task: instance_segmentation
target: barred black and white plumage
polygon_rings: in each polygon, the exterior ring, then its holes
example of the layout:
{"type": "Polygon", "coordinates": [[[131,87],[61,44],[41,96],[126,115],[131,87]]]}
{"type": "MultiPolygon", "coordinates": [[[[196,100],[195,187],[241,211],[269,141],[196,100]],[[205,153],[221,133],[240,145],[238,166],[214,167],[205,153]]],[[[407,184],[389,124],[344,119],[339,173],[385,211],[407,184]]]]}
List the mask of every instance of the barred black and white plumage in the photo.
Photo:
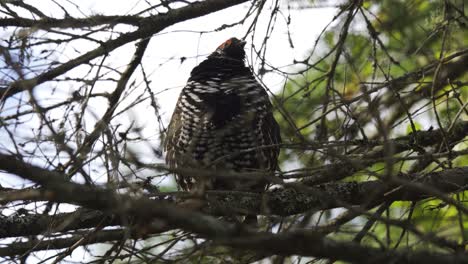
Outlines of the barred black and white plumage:
{"type": "MultiPolygon", "coordinates": [[[[171,168],[187,168],[242,172],[261,171],[275,171],[277,167],[277,162],[279,151],[278,145],[281,141],[279,127],[272,114],[272,106],[265,90],[256,80],[249,68],[244,65],[245,52],[244,48],[245,42],[235,38],[231,38],[218,47],[208,58],[193,69],[187,84],[183,89],[179,97],[176,107],[169,125],[165,142],[166,162],[171,168]]],[[[227,190],[252,188],[253,184],[245,182],[214,178],[206,180],[202,185],[210,189],[222,189],[227,190]]],[[[175,175],[179,186],[184,190],[193,190],[196,177],[185,175],[175,175]]],[[[255,189],[259,188],[257,183],[255,189]]]]}

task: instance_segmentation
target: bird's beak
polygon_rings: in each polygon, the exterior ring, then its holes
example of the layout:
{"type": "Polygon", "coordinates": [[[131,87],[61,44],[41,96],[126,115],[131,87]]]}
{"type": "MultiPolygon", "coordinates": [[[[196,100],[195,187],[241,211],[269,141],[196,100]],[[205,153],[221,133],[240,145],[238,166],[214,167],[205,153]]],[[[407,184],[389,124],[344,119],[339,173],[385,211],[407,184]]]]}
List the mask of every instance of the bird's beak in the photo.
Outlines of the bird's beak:
{"type": "Polygon", "coordinates": [[[240,45],[241,47],[245,47],[245,46],[247,42],[245,40],[241,39],[240,41],[240,45]]]}

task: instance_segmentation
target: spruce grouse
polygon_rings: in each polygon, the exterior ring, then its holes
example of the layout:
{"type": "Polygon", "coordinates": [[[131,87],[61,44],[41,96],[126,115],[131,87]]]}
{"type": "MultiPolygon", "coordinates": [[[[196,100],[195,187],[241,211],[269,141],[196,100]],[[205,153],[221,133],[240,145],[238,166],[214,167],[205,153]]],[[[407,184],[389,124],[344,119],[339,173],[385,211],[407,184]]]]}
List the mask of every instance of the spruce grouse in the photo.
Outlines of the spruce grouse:
{"type": "MultiPolygon", "coordinates": [[[[272,106],[265,90],[256,80],[249,68],[245,66],[245,41],[235,38],[231,38],[224,42],[205,60],[192,70],[191,75],[186,85],[181,92],[169,125],[165,141],[166,161],[170,168],[178,168],[204,170],[220,174],[224,171],[243,172],[272,172],[276,170],[278,165],[279,143],[281,143],[279,127],[272,114],[272,106]]],[[[176,175],[176,180],[182,190],[192,190],[199,188],[214,190],[239,190],[262,191],[265,187],[265,183],[238,179],[230,180],[225,177],[212,177],[202,180],[198,176],[185,173],[176,175]]]]}

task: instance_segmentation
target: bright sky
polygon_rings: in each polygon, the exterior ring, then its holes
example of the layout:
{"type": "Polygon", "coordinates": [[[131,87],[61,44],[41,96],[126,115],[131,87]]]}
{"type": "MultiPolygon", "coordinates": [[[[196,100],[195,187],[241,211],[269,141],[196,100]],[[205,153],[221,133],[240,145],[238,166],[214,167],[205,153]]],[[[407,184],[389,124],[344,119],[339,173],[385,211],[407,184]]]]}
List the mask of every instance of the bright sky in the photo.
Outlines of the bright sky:
{"type": "MultiPolygon", "coordinates": [[[[191,70],[219,45],[230,37],[243,37],[253,19],[248,19],[244,24],[217,32],[200,34],[201,31],[212,31],[225,24],[230,24],[240,21],[248,10],[249,2],[199,18],[186,21],[172,26],[153,36],[142,63],[151,83],[151,89],[156,95],[160,106],[164,124],[166,126],[172,114],[178,95],[188,79],[191,70]],[[181,57],[187,57],[183,64],[179,61],[181,57]]],[[[290,66],[294,59],[303,59],[312,48],[319,34],[337,12],[335,8],[318,8],[288,9],[285,2],[275,22],[265,57],[268,64],[286,71],[294,71],[290,66]],[[291,48],[288,38],[288,26],[286,22],[288,16],[290,16],[289,32],[295,48],[291,48]]],[[[72,16],[83,17],[95,14],[116,15],[132,14],[147,8],[147,1],[101,0],[79,0],[79,6],[72,5],[70,1],[59,1],[72,16]]],[[[121,129],[125,130],[134,121],[141,129],[142,135],[157,146],[159,139],[159,126],[148,100],[112,121],[113,125],[122,124],[121,129]]],[[[73,92],[82,89],[80,86],[62,83],[51,96],[49,83],[45,83],[35,90],[39,98],[48,98],[40,102],[43,107],[59,102],[70,97],[73,92]]],[[[61,49],[58,60],[64,62],[96,48],[96,43],[89,41],[75,41],[61,49]]],[[[107,65],[122,71],[129,62],[134,50],[134,43],[130,43],[112,52],[107,59],[107,65]]],[[[273,1],[269,0],[266,4],[259,18],[253,43],[258,48],[265,35],[270,17],[273,1]]],[[[107,108],[107,101],[90,100],[89,108],[94,113],[86,113],[85,119],[89,124],[87,130],[91,130],[95,122],[107,108]]],[[[29,1],[31,5],[36,6],[47,15],[58,18],[63,17],[63,11],[50,1],[29,1]]],[[[277,91],[286,83],[283,75],[271,73],[265,75],[263,81],[270,90],[277,91]]],[[[145,87],[141,82],[141,71],[137,70],[135,76],[140,85],[134,92],[124,98],[121,108],[132,103],[145,87]]],[[[132,147],[148,158],[147,162],[164,162],[153,155],[145,155],[151,152],[146,141],[132,147]]],[[[249,64],[254,64],[254,71],[258,70],[258,59],[251,49],[252,40],[249,34],[246,45],[249,64]]],[[[95,86],[102,91],[112,92],[115,88],[115,82],[100,82],[95,86]]],[[[79,67],[66,74],[81,78],[89,71],[88,67],[79,67]]],[[[17,178],[3,177],[2,186],[20,187],[17,178]]],[[[22,132],[26,136],[35,137],[26,125],[22,132]]],[[[59,120],[63,117],[63,113],[58,110],[51,114],[59,120]]],[[[131,28],[126,26],[117,26],[116,31],[127,31],[131,28]]],[[[38,127],[33,119],[27,119],[29,127],[38,127]]],[[[6,140],[0,144],[14,150],[6,140]]],[[[9,111],[16,111],[14,103],[9,111]]],[[[104,41],[109,35],[102,35],[104,41]]],[[[9,35],[6,31],[1,35],[9,35]]],[[[7,115],[8,110],[1,114],[7,115]]]]}
{"type": "MultiPolygon", "coordinates": [[[[189,76],[191,69],[199,63],[220,44],[230,37],[243,37],[251,22],[250,18],[245,24],[214,33],[200,34],[199,31],[211,31],[225,24],[229,24],[239,21],[246,13],[249,3],[240,5],[200,18],[187,21],[173,26],[154,36],[151,41],[144,58],[143,64],[151,80],[152,90],[157,96],[163,115],[163,121],[167,124],[174,107],[179,93],[189,76]],[[180,63],[179,57],[188,57],[184,63],[180,63]]],[[[287,9],[285,5],[277,19],[265,58],[268,63],[279,68],[290,65],[294,59],[301,59],[308,55],[308,51],[312,48],[319,34],[337,12],[335,8],[287,9]],[[286,20],[289,14],[291,18],[289,29],[294,46],[294,50],[290,47],[286,20]]],[[[71,15],[83,17],[94,14],[117,15],[132,14],[147,7],[147,1],[103,0],[77,0],[78,6],[74,6],[65,1],[61,1],[68,9],[71,15]]],[[[142,133],[149,138],[157,140],[158,126],[152,109],[146,104],[142,104],[120,120],[123,124],[136,120],[143,128],[142,133]]],[[[129,61],[134,49],[134,44],[132,43],[114,51],[107,62],[122,70],[129,61]]],[[[88,42],[75,42],[64,49],[60,61],[65,61],[80,55],[95,48],[95,44],[88,42]]],[[[258,46],[265,35],[271,11],[272,1],[268,1],[257,24],[256,38],[253,44],[258,46]]],[[[26,1],[37,7],[45,13],[54,17],[60,17],[63,12],[50,1],[26,1]]],[[[263,80],[270,90],[277,91],[281,88],[285,81],[283,77],[278,75],[268,74],[263,80]]],[[[249,35],[247,47],[248,60],[255,66],[257,58],[251,56],[251,37],[249,35]]],[[[71,257],[76,261],[83,261],[84,250],[76,250],[71,257]]],[[[104,111],[108,105],[94,102],[93,109],[98,113],[104,111]]],[[[68,96],[77,88],[69,86],[62,90],[64,96],[68,96]]],[[[18,184],[16,180],[7,181],[6,186],[18,184]]],[[[78,69],[72,72],[79,75],[85,71],[78,69]]],[[[116,84],[110,83],[108,89],[113,89],[116,84]]],[[[97,118],[90,115],[91,120],[97,118]]],[[[5,186],[5,179],[1,184],[5,186]]],[[[283,6],[289,2],[285,1],[283,6]]],[[[283,70],[291,69],[286,67],[283,70]]]]}
{"type": "MultiPolygon", "coordinates": [[[[178,95],[188,79],[191,70],[219,45],[231,36],[243,37],[253,18],[248,19],[244,24],[217,32],[200,34],[200,32],[212,31],[226,24],[231,24],[239,21],[245,16],[250,4],[246,3],[199,18],[186,21],[172,26],[153,36],[142,63],[150,81],[152,90],[156,95],[166,127],[172,114],[178,95]],[[179,61],[181,57],[187,57],[183,64],[179,61]]],[[[336,13],[336,8],[292,8],[288,10],[286,0],[281,7],[281,11],[275,21],[265,57],[268,64],[286,71],[294,71],[290,66],[294,59],[303,59],[312,48],[318,35],[331,20],[336,13]],[[291,48],[288,38],[288,26],[286,20],[290,16],[289,32],[295,48],[291,48]]],[[[63,1],[70,14],[81,17],[93,14],[118,15],[133,14],[148,7],[147,1],[99,0],[80,0],[78,8],[63,1]]],[[[159,138],[159,128],[154,112],[148,101],[135,107],[113,120],[113,124],[120,124],[123,132],[133,121],[141,130],[142,135],[156,145],[159,138]]],[[[124,70],[134,52],[134,43],[130,43],[110,53],[105,63],[115,69],[124,70]]],[[[97,43],[89,41],[76,41],[64,47],[60,61],[65,61],[83,54],[95,48],[97,43]]],[[[255,37],[253,44],[258,48],[265,36],[273,7],[273,0],[266,3],[257,23],[255,37]]],[[[94,126],[94,122],[100,117],[107,107],[107,103],[90,99],[90,107],[95,113],[86,113],[85,119],[90,122],[88,131],[94,126]]],[[[286,83],[283,75],[271,73],[265,75],[263,81],[270,90],[277,91],[286,83]]],[[[138,87],[132,94],[126,95],[120,108],[132,103],[144,88],[141,76],[141,71],[137,70],[133,77],[136,78],[138,87]]],[[[59,17],[63,12],[48,1],[41,2],[40,9],[54,17],[59,17]]],[[[254,65],[254,71],[258,70],[258,58],[252,51],[252,40],[249,34],[246,45],[249,63],[254,65]]],[[[146,155],[150,150],[144,141],[140,146],[132,146],[144,156],[149,156],[148,162],[164,162],[151,155],[146,155]]],[[[115,82],[101,82],[95,87],[103,91],[112,92],[115,88],[115,82]]],[[[59,89],[66,98],[81,87],[61,85],[59,89]]],[[[69,72],[74,76],[80,78],[89,71],[89,67],[80,67],[69,72]]],[[[45,96],[50,95],[50,85],[44,84],[42,89],[37,89],[37,93],[44,91],[45,96]]],[[[124,32],[130,29],[126,26],[117,26],[114,30],[124,32]]],[[[56,103],[59,92],[53,95],[49,103],[56,103]]],[[[62,118],[63,114],[57,111],[56,118],[62,118]]],[[[38,5],[34,0],[30,3],[38,5]]],[[[101,39],[107,40],[107,35],[101,39]]]]}
{"type": "MultiPolygon", "coordinates": [[[[201,31],[211,31],[225,24],[230,24],[240,21],[245,15],[249,5],[243,4],[199,18],[186,21],[172,26],[153,36],[142,63],[151,83],[151,89],[156,95],[160,106],[164,124],[166,126],[172,114],[178,95],[188,79],[191,70],[220,44],[230,37],[242,37],[253,20],[249,18],[244,24],[217,32],[200,34],[201,31]],[[179,61],[181,57],[187,57],[183,64],[179,61]]],[[[265,57],[268,64],[286,71],[295,71],[290,66],[294,59],[303,59],[313,46],[318,35],[332,19],[336,12],[335,8],[308,8],[298,9],[282,6],[281,11],[275,22],[265,57]],[[288,26],[286,22],[288,16],[290,16],[289,32],[295,48],[291,48],[288,38],[288,26]]],[[[60,1],[72,16],[83,17],[95,14],[116,15],[133,14],[148,7],[146,1],[102,0],[79,0],[79,6],[75,6],[66,1],[60,1]]],[[[113,125],[120,124],[123,132],[133,121],[141,128],[142,135],[157,146],[159,139],[159,126],[148,100],[112,121],[113,125]]],[[[50,84],[46,83],[35,90],[39,98],[48,98],[40,102],[43,107],[53,104],[70,97],[72,93],[83,88],[71,83],[67,84],[62,82],[54,94],[50,94],[50,84]]],[[[75,41],[61,49],[58,60],[64,62],[96,48],[96,43],[89,41],[75,41]]],[[[112,52],[107,59],[107,65],[121,71],[126,67],[134,51],[134,43],[130,43],[112,52]]],[[[258,48],[266,33],[272,7],[272,0],[266,3],[263,11],[259,18],[253,43],[258,48]]],[[[101,117],[107,106],[107,102],[92,99],[88,107],[94,112],[86,113],[85,120],[89,123],[87,130],[91,130],[96,120],[101,117]]],[[[61,18],[64,12],[50,1],[28,1],[51,17],[61,18]]],[[[270,90],[277,91],[286,83],[283,75],[271,73],[265,75],[263,81],[270,90]]],[[[137,70],[134,77],[139,85],[134,93],[124,97],[121,108],[132,103],[145,87],[141,82],[141,71],[137,70]]],[[[132,146],[144,156],[148,156],[148,162],[164,162],[153,155],[145,155],[151,152],[146,141],[139,146],[132,146]]],[[[247,51],[249,63],[254,65],[254,71],[258,70],[258,58],[252,51],[252,40],[250,34],[247,39],[247,51]]],[[[111,92],[115,89],[115,82],[99,82],[96,89],[111,92]]],[[[88,67],[80,67],[66,74],[81,78],[89,71],[88,67]]],[[[2,181],[3,186],[19,187],[17,179],[4,177],[2,181]]],[[[26,125],[22,132],[26,136],[35,137],[26,125]]],[[[63,117],[63,112],[57,111],[51,114],[59,120],[63,117]]],[[[37,120],[27,119],[29,127],[36,127],[37,120]]],[[[126,26],[117,26],[116,31],[120,30],[124,32],[130,29],[126,26]]],[[[7,141],[1,142],[2,146],[14,150],[7,141]]],[[[16,111],[14,103],[9,111],[16,111]]],[[[6,31],[1,35],[9,35],[6,31]]],[[[103,36],[104,41],[109,35],[103,36]]]]}

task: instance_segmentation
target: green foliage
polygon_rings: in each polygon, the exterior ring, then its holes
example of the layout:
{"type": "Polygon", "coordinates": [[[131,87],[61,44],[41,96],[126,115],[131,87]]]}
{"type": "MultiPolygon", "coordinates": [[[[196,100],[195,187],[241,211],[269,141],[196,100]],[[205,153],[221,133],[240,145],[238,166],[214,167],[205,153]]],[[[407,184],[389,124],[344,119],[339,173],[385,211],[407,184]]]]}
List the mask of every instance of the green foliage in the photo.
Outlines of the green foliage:
{"type": "MultiPolygon", "coordinates": [[[[457,155],[426,160],[422,156],[428,153],[443,153],[449,151],[443,140],[428,147],[415,146],[412,150],[394,154],[394,147],[384,145],[399,136],[413,135],[415,131],[423,131],[442,127],[447,137],[448,129],[458,122],[468,120],[467,110],[468,90],[468,66],[461,63],[462,57],[452,60],[446,58],[465,50],[468,42],[468,6],[460,1],[401,1],[388,0],[384,1],[365,1],[355,14],[345,38],[343,34],[347,12],[342,13],[337,19],[335,26],[328,28],[321,37],[323,45],[308,55],[310,68],[301,74],[290,78],[280,96],[280,104],[295,122],[295,127],[278,115],[284,139],[300,144],[304,141],[315,142],[323,145],[314,149],[290,149],[283,151],[283,162],[298,161],[312,172],[317,171],[328,164],[368,158],[364,168],[348,175],[345,181],[366,181],[372,179],[383,179],[387,176],[397,177],[402,172],[421,173],[439,170],[452,166],[468,166],[468,155],[457,155]],[[384,156],[373,161],[370,155],[377,149],[384,151],[384,156]],[[366,146],[367,139],[380,142],[380,147],[366,146]],[[298,138],[297,133],[305,138],[298,138]]],[[[468,218],[454,206],[435,198],[414,203],[406,202],[394,202],[381,217],[390,219],[405,220],[422,234],[429,234],[460,243],[467,237],[468,218]]],[[[404,227],[377,221],[363,239],[363,243],[379,247],[386,243],[386,247],[430,248],[438,251],[447,249],[428,238],[406,230],[402,236],[404,227]]],[[[449,146],[457,151],[466,151],[468,147],[465,139],[449,146]]],[[[335,239],[348,241],[352,236],[339,232],[332,235],[335,239]]],[[[449,198],[464,203],[466,191],[449,198]]],[[[357,233],[363,226],[346,225],[357,233]]],[[[359,220],[363,224],[370,218],[359,220]]]]}
{"type": "MultiPolygon", "coordinates": [[[[441,119],[441,124],[448,125],[455,121],[463,119],[466,114],[456,116],[463,106],[453,98],[453,90],[459,95],[460,101],[465,102],[468,97],[468,90],[462,80],[468,76],[466,71],[451,79],[452,85],[446,84],[434,87],[434,74],[424,76],[416,82],[403,83],[391,89],[384,89],[378,94],[373,94],[372,103],[362,101],[348,105],[348,101],[362,94],[363,88],[370,89],[383,82],[397,78],[418,70],[438,60],[464,48],[468,40],[467,23],[455,8],[468,8],[455,1],[450,2],[453,6],[448,8],[444,1],[392,1],[365,2],[351,24],[338,64],[332,70],[332,62],[337,54],[336,46],[340,39],[340,33],[343,17],[336,27],[330,28],[324,33],[323,42],[327,45],[310,56],[310,62],[314,67],[302,74],[291,78],[281,93],[280,106],[288,112],[296,127],[291,126],[281,115],[277,114],[283,130],[283,137],[288,140],[298,141],[296,128],[307,140],[315,140],[325,123],[328,139],[339,140],[349,140],[363,137],[359,130],[361,126],[366,135],[371,138],[379,138],[376,128],[376,119],[368,113],[374,106],[379,113],[386,112],[383,118],[392,114],[398,115],[387,127],[397,126],[396,121],[401,120],[407,133],[412,131],[405,108],[416,112],[418,103],[426,103],[427,107],[419,110],[418,114],[412,117],[418,131],[432,126],[438,127],[434,111],[426,100],[431,98],[432,94],[439,98],[435,101],[437,113],[441,119]],[[337,109],[323,116],[325,106],[327,110],[337,109]],[[396,92],[402,98],[397,101],[396,92]],[[334,71],[332,76],[328,73],[334,71]]],[[[302,151],[289,151],[282,157],[286,160],[295,159],[301,160],[304,165],[320,164],[323,160],[310,153],[305,157],[302,151]]],[[[391,129],[387,133],[401,133],[404,131],[391,129]]]]}
{"type": "Polygon", "coordinates": [[[410,134],[417,131],[421,131],[422,129],[422,125],[418,122],[413,122],[414,126],[414,127],[410,124],[407,125],[406,134],[410,134]],[[416,131],[413,130],[415,129],[416,131]]]}

